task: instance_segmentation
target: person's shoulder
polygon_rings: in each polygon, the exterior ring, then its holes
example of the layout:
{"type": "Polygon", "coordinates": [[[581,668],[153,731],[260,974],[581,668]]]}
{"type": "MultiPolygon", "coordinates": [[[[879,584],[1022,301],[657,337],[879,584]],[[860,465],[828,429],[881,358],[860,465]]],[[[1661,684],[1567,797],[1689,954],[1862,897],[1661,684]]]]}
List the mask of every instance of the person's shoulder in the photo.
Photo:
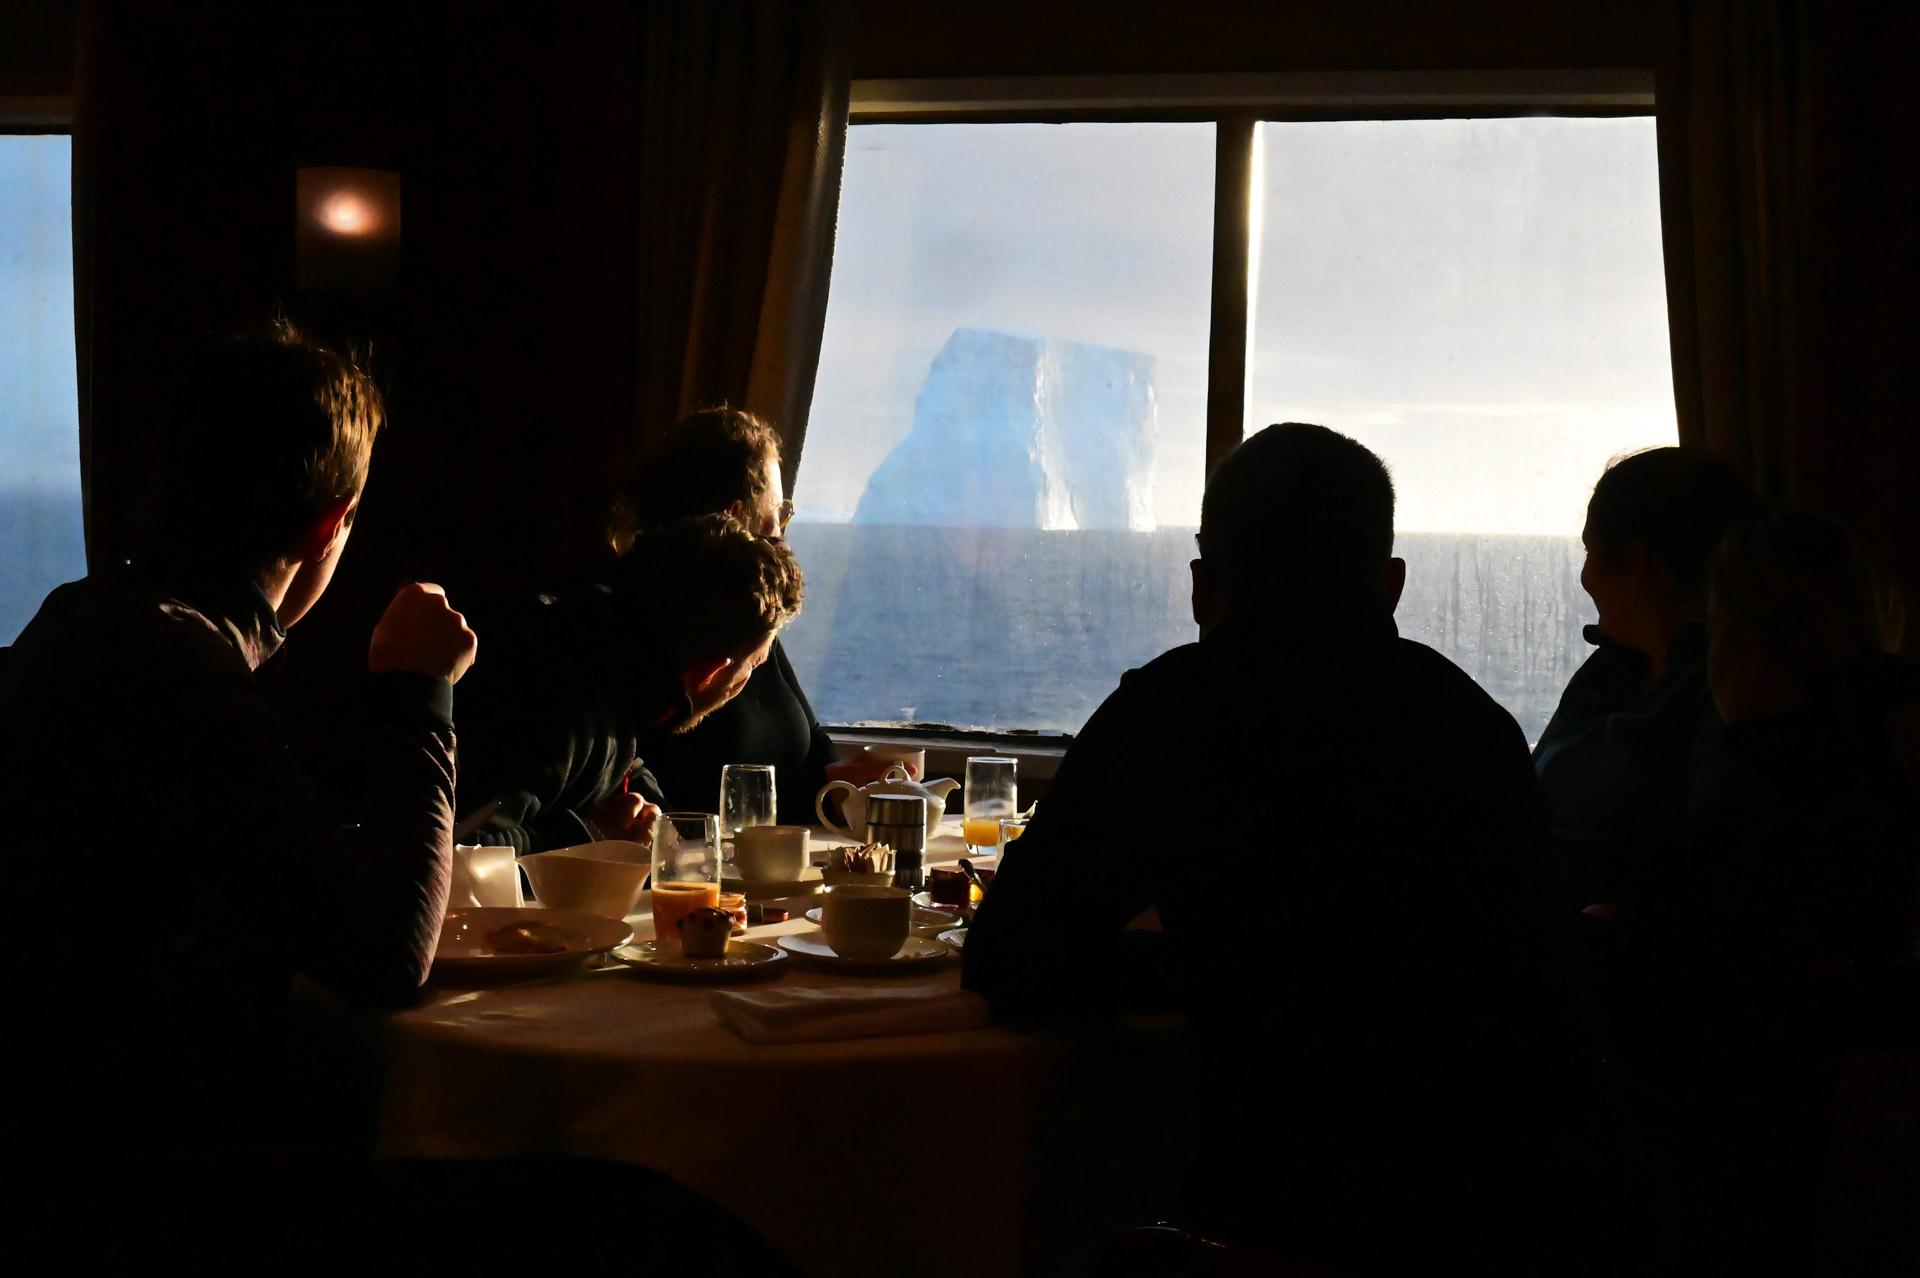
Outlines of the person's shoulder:
{"type": "Polygon", "coordinates": [[[1120,678],[1116,693],[1138,695],[1173,686],[1189,684],[1201,677],[1211,666],[1203,643],[1191,642],[1165,651],[1138,666],[1125,671],[1120,678]]]}
{"type": "Polygon", "coordinates": [[[1524,739],[1513,716],[1452,660],[1426,644],[1400,636],[1394,641],[1392,656],[1407,697],[1415,698],[1424,709],[1450,718],[1487,734],[1518,739],[1524,749],[1524,739]]]}
{"type": "Polygon", "coordinates": [[[87,577],[56,589],[48,598],[17,646],[20,657],[38,664],[113,663],[122,656],[155,677],[171,670],[195,673],[249,673],[245,663],[227,639],[219,622],[191,603],[128,572],[87,577]]]}

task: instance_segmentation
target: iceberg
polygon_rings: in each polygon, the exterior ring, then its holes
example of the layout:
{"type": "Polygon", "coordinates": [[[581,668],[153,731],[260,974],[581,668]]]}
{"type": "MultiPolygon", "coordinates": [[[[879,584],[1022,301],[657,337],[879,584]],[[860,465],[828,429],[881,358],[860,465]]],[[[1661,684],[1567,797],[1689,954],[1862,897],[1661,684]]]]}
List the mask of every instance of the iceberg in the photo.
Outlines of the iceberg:
{"type": "Polygon", "coordinates": [[[1157,432],[1153,355],[1061,339],[968,328],[953,331],[931,364],[916,398],[912,428],[872,474],[855,510],[854,523],[873,524],[1152,531],[1155,527],[1153,469],[1157,432]]]}

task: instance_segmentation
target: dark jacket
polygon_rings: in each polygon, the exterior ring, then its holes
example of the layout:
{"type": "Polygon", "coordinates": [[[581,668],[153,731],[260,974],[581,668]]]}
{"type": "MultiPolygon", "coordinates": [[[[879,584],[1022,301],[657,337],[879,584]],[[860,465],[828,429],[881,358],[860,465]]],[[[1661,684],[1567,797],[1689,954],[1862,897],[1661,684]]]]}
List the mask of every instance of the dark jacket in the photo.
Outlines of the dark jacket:
{"type": "Polygon", "coordinates": [[[1661,678],[1645,687],[1647,664],[1641,654],[1613,643],[1592,625],[1584,633],[1598,648],[1573,676],[1532,754],[1548,816],[1551,844],[1568,903],[1578,908],[1628,898],[1675,857],[1685,823],[1695,758],[1718,723],[1706,679],[1707,636],[1704,626],[1690,622],[1675,633],[1661,678]]]}
{"type": "Polygon", "coordinates": [[[659,622],[654,599],[592,583],[560,595],[542,595],[518,607],[482,614],[474,628],[486,636],[486,650],[463,685],[460,814],[464,825],[496,802],[491,815],[463,840],[512,845],[521,854],[593,841],[598,835],[581,819],[601,800],[630,787],[649,793],[655,785],[643,772],[643,750],[665,736],[691,713],[678,668],[655,643],[659,622]]]}
{"type": "Polygon", "coordinates": [[[1127,675],[1073,744],[1028,834],[1008,852],[965,946],[965,981],[1004,1014],[1028,1021],[1166,1007],[1190,1012],[1202,1048],[1206,1125],[1193,1209],[1229,1229],[1288,1240],[1371,1273],[1437,1254],[1485,1271],[1531,1235],[1581,1238],[1580,1212],[1607,1212],[1609,1093],[1590,998],[1552,900],[1539,801],[1520,729],[1468,676],[1426,646],[1397,638],[1389,615],[1376,612],[1291,626],[1229,623],[1127,675]],[[1165,932],[1126,930],[1147,907],[1156,907],[1165,932]]]}
{"type": "Polygon", "coordinates": [[[454,780],[450,685],[408,673],[369,676],[364,742],[371,787],[357,828],[344,827],[293,764],[281,725],[254,675],[283,639],[267,602],[247,580],[130,570],[59,587],[19,638],[0,678],[0,802],[10,814],[9,933],[1,961],[10,993],[6,1125],[26,1144],[51,1139],[73,1150],[244,1144],[274,1137],[284,1057],[281,1024],[292,975],[299,970],[360,1003],[395,1004],[410,1000],[426,973],[447,893],[454,780]]]}
{"type": "Polygon", "coordinates": [[[1901,773],[1888,727],[1894,714],[1920,697],[1912,669],[1886,657],[1857,661],[1800,711],[1727,725],[1710,735],[1697,761],[1683,855],[1632,908],[1625,909],[1597,938],[1621,1039],[1640,1077],[1651,1082],[1767,1091],[1793,1085],[1822,1048],[1817,976],[1825,963],[1904,959],[1912,956],[1916,904],[1915,855],[1920,808],[1901,773]]]}
{"type": "Polygon", "coordinates": [[[814,799],[826,782],[825,767],[832,757],[832,743],[816,720],[781,643],[776,638],[767,660],[757,669],[741,693],[690,732],[657,738],[649,745],[645,763],[658,784],[663,805],[679,810],[716,811],[721,768],[729,764],[767,764],[775,768],[779,821],[797,824],[814,823],[814,799]]]}

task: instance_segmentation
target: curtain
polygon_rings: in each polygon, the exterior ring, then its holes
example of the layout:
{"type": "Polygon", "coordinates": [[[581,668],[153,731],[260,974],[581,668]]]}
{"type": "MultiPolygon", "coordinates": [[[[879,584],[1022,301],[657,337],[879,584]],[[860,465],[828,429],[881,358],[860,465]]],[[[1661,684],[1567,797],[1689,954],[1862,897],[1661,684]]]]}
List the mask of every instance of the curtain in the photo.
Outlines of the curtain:
{"type": "Polygon", "coordinates": [[[1657,138],[1675,396],[1681,443],[1705,448],[1736,464],[1764,496],[1791,497],[1799,443],[1802,297],[1812,155],[1807,53],[1810,0],[1666,0],[1657,83],[1657,138]]]}
{"type": "Polygon", "coordinates": [[[696,0],[658,0],[648,8],[643,37],[639,139],[638,433],[634,445],[686,413],[724,400],[769,418],[782,434],[787,485],[791,489],[804,437],[825,312],[847,120],[846,16],[840,0],[748,0],[720,5],[696,0]]]}

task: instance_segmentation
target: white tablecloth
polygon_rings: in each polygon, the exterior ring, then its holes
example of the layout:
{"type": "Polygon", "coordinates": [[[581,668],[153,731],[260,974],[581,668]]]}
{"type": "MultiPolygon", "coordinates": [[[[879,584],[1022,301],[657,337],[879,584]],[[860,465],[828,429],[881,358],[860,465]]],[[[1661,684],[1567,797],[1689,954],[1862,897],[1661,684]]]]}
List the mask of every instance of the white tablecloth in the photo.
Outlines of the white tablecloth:
{"type": "MultiPolygon", "coordinates": [[[[652,983],[619,968],[555,982],[501,988],[437,990],[426,1004],[393,1018],[380,1147],[387,1156],[473,1158],[566,1154],[633,1162],[666,1171],[735,1212],[806,1272],[825,1274],[1056,1272],[1080,1264],[1116,1229],[1165,1211],[1177,1156],[1170,1146],[1189,1098],[1181,1036],[1165,1027],[1119,1031],[1102,1041],[1018,1033],[999,1028],[826,1042],[752,1046],[720,1023],[710,1001],[715,988],[879,988],[944,991],[958,988],[958,957],[936,970],[878,979],[811,970],[790,959],[776,983],[724,987],[652,983]]],[[[792,922],[753,929],[756,939],[812,930],[796,911],[792,922]]],[[[651,920],[631,919],[645,936],[651,920]]]]}

